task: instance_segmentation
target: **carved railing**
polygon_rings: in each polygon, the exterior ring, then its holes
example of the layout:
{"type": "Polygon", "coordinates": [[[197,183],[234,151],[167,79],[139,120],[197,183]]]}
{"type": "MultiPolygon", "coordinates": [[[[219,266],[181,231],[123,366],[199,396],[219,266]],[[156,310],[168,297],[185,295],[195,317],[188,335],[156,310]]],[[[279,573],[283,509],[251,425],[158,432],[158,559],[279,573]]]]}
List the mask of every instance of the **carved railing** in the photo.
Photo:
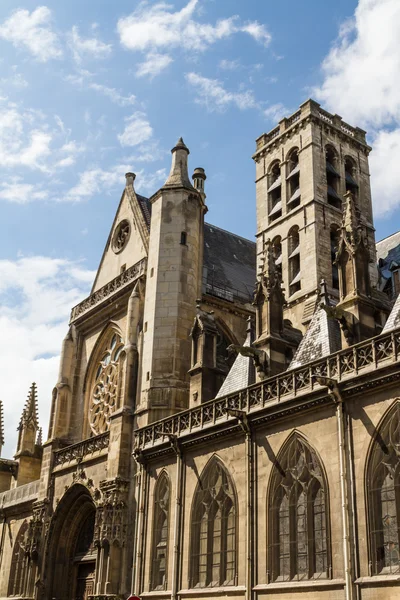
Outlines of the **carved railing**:
{"type": "Polygon", "coordinates": [[[36,499],[38,495],[40,480],[35,480],[35,481],[25,484],[4,492],[0,494],[0,509],[9,506],[14,506],[23,503],[32,501],[36,499]]]}
{"type": "Polygon", "coordinates": [[[300,120],[301,116],[301,109],[299,109],[299,110],[289,117],[287,119],[287,124],[286,122],[287,127],[289,127],[295,123],[300,120]]]}
{"type": "Polygon", "coordinates": [[[136,448],[141,449],[165,441],[165,434],[185,434],[231,418],[227,413],[228,409],[242,410],[248,413],[259,410],[269,404],[288,400],[298,395],[308,393],[315,389],[321,389],[315,378],[317,376],[330,377],[340,382],[353,377],[368,367],[375,369],[393,362],[397,361],[400,353],[400,329],[393,332],[387,333],[338,352],[298,368],[286,371],[279,375],[267,379],[259,383],[224,397],[212,400],[197,407],[181,412],[152,424],[136,431],[135,436],[136,448]]]}
{"type": "Polygon", "coordinates": [[[145,273],[146,269],[146,259],[143,259],[126,270],[95,292],[72,309],[71,314],[70,322],[72,322],[82,315],[109,298],[114,294],[145,273]]]}
{"type": "Polygon", "coordinates": [[[327,112],[322,109],[319,109],[319,117],[325,122],[329,124],[333,124],[333,115],[327,112]]]}
{"type": "Polygon", "coordinates": [[[55,452],[54,461],[54,467],[62,466],[74,460],[81,460],[84,458],[99,452],[104,449],[108,448],[109,444],[109,432],[106,432],[97,436],[69,446],[55,452]]]}

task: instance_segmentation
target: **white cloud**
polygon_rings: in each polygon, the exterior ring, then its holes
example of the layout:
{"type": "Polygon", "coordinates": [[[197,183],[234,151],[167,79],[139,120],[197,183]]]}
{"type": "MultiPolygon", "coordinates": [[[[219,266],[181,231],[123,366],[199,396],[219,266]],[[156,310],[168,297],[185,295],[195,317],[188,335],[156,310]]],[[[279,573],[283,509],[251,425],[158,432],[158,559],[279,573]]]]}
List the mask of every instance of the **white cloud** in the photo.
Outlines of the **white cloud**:
{"type": "Polygon", "coordinates": [[[223,59],[219,62],[219,66],[221,69],[231,71],[239,69],[241,66],[240,61],[236,59],[237,60],[233,60],[223,59]]]}
{"type": "MultiPolygon", "coordinates": [[[[61,133],[50,129],[45,116],[41,111],[29,109],[23,109],[12,103],[0,108],[0,169],[12,169],[25,167],[48,174],[52,173],[57,166],[64,167],[71,166],[75,161],[78,154],[84,151],[85,147],[72,140],[57,147],[56,143],[61,133]]],[[[56,115],[55,120],[63,136],[70,136],[70,130],[66,130],[63,121],[56,115]]]]}
{"type": "Polygon", "coordinates": [[[57,380],[59,361],[62,340],[66,333],[70,309],[89,293],[90,285],[95,273],[86,269],[79,263],[62,259],[35,256],[20,258],[16,260],[0,260],[0,336],[7,349],[0,364],[0,376],[2,380],[2,396],[5,412],[5,434],[6,444],[4,456],[9,457],[15,453],[17,436],[16,429],[31,382],[36,381],[38,388],[40,423],[44,430],[44,440],[47,436],[48,418],[50,413],[51,391],[57,380]]]}
{"type": "Polygon", "coordinates": [[[342,26],[339,37],[323,63],[324,82],[315,92],[318,98],[329,108],[360,126],[368,125],[381,126],[391,121],[400,119],[400,47],[398,42],[400,35],[400,3],[396,0],[360,0],[354,16],[342,26]]]}
{"type": "Polygon", "coordinates": [[[400,196],[398,192],[399,179],[397,166],[400,161],[400,73],[400,3],[396,0],[359,0],[354,16],[342,25],[339,36],[324,61],[322,67],[324,77],[321,85],[313,91],[319,101],[328,109],[341,115],[346,121],[369,130],[374,148],[370,158],[373,195],[377,217],[400,204],[400,196]]]}
{"type": "Polygon", "coordinates": [[[225,89],[220,81],[216,79],[210,79],[192,72],[185,75],[189,84],[193,86],[198,96],[196,100],[197,103],[205,105],[210,112],[215,111],[223,111],[230,105],[234,105],[241,110],[243,110],[256,107],[256,101],[251,91],[237,92],[231,92],[225,89]]]}
{"type": "Polygon", "coordinates": [[[155,193],[159,188],[165,182],[167,178],[167,172],[165,168],[162,168],[152,173],[148,173],[143,170],[140,170],[136,172],[135,188],[140,192],[146,193],[150,195],[155,193]]]}
{"type": "Polygon", "coordinates": [[[112,44],[107,44],[96,38],[82,38],[79,34],[78,26],[74,26],[68,36],[69,45],[75,61],[79,64],[81,63],[83,58],[86,57],[97,59],[104,59],[110,56],[112,49],[112,44]]]}
{"type": "Polygon", "coordinates": [[[60,196],[57,200],[65,202],[80,202],[88,199],[97,193],[110,192],[117,187],[123,188],[124,182],[124,174],[131,169],[131,165],[118,165],[108,170],[104,170],[97,166],[88,169],[80,173],[78,182],[74,186],[70,188],[64,196],[60,196]]]}
{"type": "Polygon", "coordinates": [[[270,106],[264,110],[264,115],[270,120],[275,123],[279,121],[284,117],[291,114],[290,108],[288,109],[281,103],[277,103],[270,106]]]}
{"type": "Polygon", "coordinates": [[[23,9],[18,9],[7,19],[0,26],[0,37],[10,42],[17,48],[22,48],[27,49],[38,61],[45,62],[51,59],[62,57],[62,52],[57,34],[51,29],[51,11],[45,6],[40,6],[31,13],[27,10],[23,9]]]}
{"type": "Polygon", "coordinates": [[[132,94],[128,96],[124,96],[119,90],[105,85],[90,81],[92,75],[89,71],[83,70],[79,70],[78,74],[72,75],[68,75],[65,79],[72,84],[77,86],[83,90],[90,89],[107,97],[114,103],[122,107],[130,106],[136,103],[136,96],[132,94]]]}
{"type": "Polygon", "coordinates": [[[149,76],[151,78],[161,73],[173,60],[169,55],[156,53],[148,53],[146,60],[142,63],[138,64],[138,68],[136,74],[137,77],[149,76]]]}
{"type": "Polygon", "coordinates": [[[125,119],[126,123],[124,131],[118,137],[120,144],[125,147],[128,146],[137,146],[150,139],[153,134],[152,128],[145,114],[141,112],[135,112],[133,115],[125,119]]]}
{"type": "Polygon", "coordinates": [[[18,204],[26,204],[33,201],[42,200],[46,200],[48,197],[48,192],[37,185],[25,183],[19,178],[15,178],[8,182],[2,181],[0,184],[0,200],[18,204]]]}
{"type": "Polygon", "coordinates": [[[169,50],[176,48],[198,52],[205,51],[216,42],[241,32],[251,36],[254,40],[266,46],[270,43],[271,37],[266,27],[256,21],[252,22],[241,23],[238,15],[219,20],[214,24],[201,22],[194,17],[199,4],[199,0],[190,0],[181,10],[173,12],[173,7],[165,2],[159,2],[150,7],[147,2],[142,2],[134,12],[128,16],[119,19],[117,27],[121,43],[126,49],[153,54],[160,50],[169,50]]]}
{"type": "Polygon", "coordinates": [[[53,136],[47,130],[46,125],[41,123],[42,115],[36,111],[19,111],[14,105],[10,105],[2,109],[0,107],[0,164],[3,168],[18,167],[24,166],[33,169],[37,169],[43,171],[47,171],[46,160],[50,154],[50,144],[53,136]]]}

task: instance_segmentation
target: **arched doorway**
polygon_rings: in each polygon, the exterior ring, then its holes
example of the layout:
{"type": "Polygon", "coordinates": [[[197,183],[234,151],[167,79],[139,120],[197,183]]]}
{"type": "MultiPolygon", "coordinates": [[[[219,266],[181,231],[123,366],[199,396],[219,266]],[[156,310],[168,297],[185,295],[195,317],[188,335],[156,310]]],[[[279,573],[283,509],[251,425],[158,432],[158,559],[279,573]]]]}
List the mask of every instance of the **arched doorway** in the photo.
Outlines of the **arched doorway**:
{"type": "Polygon", "coordinates": [[[95,511],[93,510],[88,515],[79,534],[74,551],[73,562],[75,572],[73,577],[75,590],[73,597],[76,600],[87,600],[88,596],[94,594],[94,585],[96,561],[96,554],[93,543],[95,520],[95,511]]]}
{"type": "Polygon", "coordinates": [[[94,594],[96,561],[97,551],[93,544],[95,521],[95,506],[89,490],[84,485],[76,484],[69,489],[60,502],[53,517],[50,527],[49,538],[46,554],[46,561],[44,577],[46,592],[45,597],[60,600],[87,600],[88,596],[94,594]]]}

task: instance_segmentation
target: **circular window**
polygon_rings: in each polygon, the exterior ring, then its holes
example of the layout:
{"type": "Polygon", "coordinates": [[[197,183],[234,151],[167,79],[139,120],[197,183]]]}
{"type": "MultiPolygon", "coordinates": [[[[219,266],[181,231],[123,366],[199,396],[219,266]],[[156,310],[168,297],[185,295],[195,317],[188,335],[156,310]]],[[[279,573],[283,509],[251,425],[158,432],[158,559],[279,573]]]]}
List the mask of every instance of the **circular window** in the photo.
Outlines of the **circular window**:
{"type": "Polygon", "coordinates": [[[113,238],[112,246],[115,253],[118,253],[122,251],[126,245],[130,235],[130,230],[131,230],[129,222],[126,219],[120,222],[115,231],[113,238]]]}

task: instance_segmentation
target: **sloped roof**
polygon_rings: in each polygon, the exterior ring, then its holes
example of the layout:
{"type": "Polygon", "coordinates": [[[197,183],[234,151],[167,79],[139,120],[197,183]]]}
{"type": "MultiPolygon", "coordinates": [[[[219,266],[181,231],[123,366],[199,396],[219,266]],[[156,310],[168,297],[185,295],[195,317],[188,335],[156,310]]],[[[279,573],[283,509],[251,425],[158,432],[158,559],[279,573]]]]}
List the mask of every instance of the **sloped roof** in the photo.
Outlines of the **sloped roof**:
{"type": "Polygon", "coordinates": [[[204,231],[203,285],[205,285],[205,292],[214,295],[230,300],[237,300],[245,302],[252,302],[256,278],[256,243],[205,222],[204,231]]]}
{"type": "Polygon", "coordinates": [[[400,325],[400,294],[399,294],[391,311],[383,329],[382,333],[389,331],[396,328],[400,325]]]}
{"type": "MultiPolygon", "coordinates": [[[[217,394],[216,397],[217,398],[233,393],[247,387],[255,382],[255,370],[252,358],[238,354],[225,380],[217,394]]],[[[252,336],[251,329],[247,334],[246,340],[242,346],[251,346],[252,336]]]]}
{"type": "Polygon", "coordinates": [[[148,198],[145,197],[136,193],[136,195],[146,223],[149,229],[150,229],[151,214],[151,204],[148,198]]]}
{"type": "Polygon", "coordinates": [[[329,355],[341,349],[341,341],[340,330],[338,322],[328,317],[327,312],[320,305],[316,310],[307,329],[289,366],[288,370],[304,365],[312,361],[329,355]]]}
{"type": "MultiPolygon", "coordinates": [[[[205,222],[204,227],[203,281],[203,292],[225,299],[233,301],[252,302],[256,278],[256,243],[249,240],[205,222]]],[[[151,204],[148,198],[136,194],[142,211],[148,227],[150,230],[151,214],[151,204]]]]}

